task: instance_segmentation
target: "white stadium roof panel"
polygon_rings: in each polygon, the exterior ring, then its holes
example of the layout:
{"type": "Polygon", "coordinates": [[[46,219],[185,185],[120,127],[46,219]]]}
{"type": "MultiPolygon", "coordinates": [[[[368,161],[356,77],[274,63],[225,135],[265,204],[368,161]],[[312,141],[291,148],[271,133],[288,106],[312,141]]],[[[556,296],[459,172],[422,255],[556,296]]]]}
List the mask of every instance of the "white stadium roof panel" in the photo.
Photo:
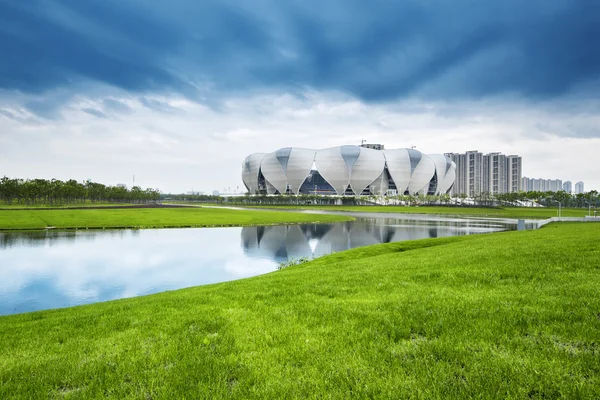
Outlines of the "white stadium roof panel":
{"type": "Polygon", "coordinates": [[[454,183],[457,165],[441,153],[429,156],[414,149],[395,149],[377,150],[365,147],[348,145],[317,150],[289,147],[280,149],[271,153],[256,153],[247,157],[242,165],[242,178],[245,185],[251,193],[261,192],[286,194],[289,190],[292,194],[309,193],[325,193],[343,195],[350,192],[349,188],[358,196],[366,190],[374,194],[386,194],[390,184],[394,184],[399,195],[407,191],[411,194],[443,194],[448,192],[454,183]]]}

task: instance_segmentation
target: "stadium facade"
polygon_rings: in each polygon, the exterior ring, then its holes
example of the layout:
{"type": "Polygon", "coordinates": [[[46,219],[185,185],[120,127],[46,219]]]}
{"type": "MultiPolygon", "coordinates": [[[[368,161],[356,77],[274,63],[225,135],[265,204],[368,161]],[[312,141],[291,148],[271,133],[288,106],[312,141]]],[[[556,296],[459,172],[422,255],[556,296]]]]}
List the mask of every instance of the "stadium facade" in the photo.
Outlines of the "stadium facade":
{"type": "Polygon", "coordinates": [[[242,165],[242,179],[249,193],[254,194],[308,194],[331,195],[366,195],[427,194],[436,195],[449,193],[454,183],[456,174],[456,164],[443,154],[426,155],[415,149],[396,149],[386,150],[381,146],[374,150],[373,145],[346,145],[318,150],[290,147],[280,149],[271,153],[255,153],[247,156],[242,165]]]}

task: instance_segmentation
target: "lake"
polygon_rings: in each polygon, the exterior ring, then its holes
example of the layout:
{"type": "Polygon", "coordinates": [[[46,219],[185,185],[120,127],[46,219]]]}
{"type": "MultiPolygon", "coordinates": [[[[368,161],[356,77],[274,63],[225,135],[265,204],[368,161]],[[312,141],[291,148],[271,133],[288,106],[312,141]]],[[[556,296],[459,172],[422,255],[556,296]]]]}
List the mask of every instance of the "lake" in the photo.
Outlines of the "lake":
{"type": "Polygon", "coordinates": [[[280,263],[302,257],[313,257],[367,245],[425,238],[474,234],[516,229],[516,220],[451,218],[424,216],[367,215],[353,213],[358,217],[357,221],[337,224],[317,224],[230,228],[123,230],[95,230],[0,232],[0,315],[12,314],[92,303],[244,278],[275,271],[280,263]]]}

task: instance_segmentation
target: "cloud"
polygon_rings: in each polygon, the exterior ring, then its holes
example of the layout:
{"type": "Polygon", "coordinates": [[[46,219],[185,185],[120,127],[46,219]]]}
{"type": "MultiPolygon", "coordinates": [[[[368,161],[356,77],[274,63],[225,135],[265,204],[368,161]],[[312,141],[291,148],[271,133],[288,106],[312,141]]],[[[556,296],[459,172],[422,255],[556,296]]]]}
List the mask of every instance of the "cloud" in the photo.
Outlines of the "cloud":
{"type": "Polygon", "coordinates": [[[14,119],[17,117],[14,114],[7,110],[0,109],[0,115],[4,116],[8,118],[14,119]]]}
{"type": "MultiPolygon", "coordinates": [[[[250,90],[269,90],[302,91],[306,89],[346,92],[366,102],[379,102],[416,96],[429,99],[477,98],[512,92],[533,99],[561,96],[579,85],[599,80],[600,67],[600,7],[597,2],[584,0],[549,4],[542,0],[523,1],[500,0],[476,3],[464,0],[449,2],[333,1],[323,5],[315,0],[242,2],[175,0],[168,5],[158,2],[124,2],[113,0],[57,0],[51,3],[33,0],[27,4],[0,2],[0,44],[10,58],[0,66],[0,88],[36,94],[67,87],[76,92],[82,82],[92,81],[133,93],[175,93],[197,101],[204,97],[226,96],[250,90]]],[[[30,103],[29,108],[41,115],[49,116],[53,111],[30,103]]]]}
{"type": "Polygon", "coordinates": [[[53,101],[49,99],[44,99],[42,100],[31,100],[25,101],[23,105],[27,110],[36,115],[44,118],[51,119],[60,118],[60,110],[63,104],[63,100],[56,99],[53,101]]]}
{"type": "Polygon", "coordinates": [[[125,103],[125,102],[109,98],[107,98],[103,100],[103,105],[106,110],[118,113],[123,113],[127,114],[132,112],[133,111],[131,107],[125,103]]]}
{"type": "Polygon", "coordinates": [[[586,182],[586,188],[600,188],[596,167],[597,149],[600,144],[600,132],[592,127],[600,125],[599,101],[582,103],[578,100],[532,104],[521,99],[511,98],[480,101],[424,102],[413,99],[383,104],[371,104],[337,92],[306,91],[302,98],[285,93],[232,97],[217,111],[181,97],[150,97],[182,111],[166,114],[157,112],[130,98],[114,99],[130,105],[133,112],[109,118],[98,118],[80,110],[87,108],[109,112],[102,108],[103,98],[68,103],[63,110],[64,118],[24,127],[16,120],[1,117],[0,154],[0,168],[6,176],[28,178],[32,177],[83,180],[88,178],[107,184],[129,182],[133,174],[142,187],[156,187],[165,192],[184,192],[194,189],[209,193],[215,189],[242,187],[240,168],[243,159],[252,152],[271,152],[283,147],[323,148],[345,144],[359,144],[362,139],[394,148],[415,146],[426,153],[462,152],[475,149],[485,152],[499,152],[523,155],[523,175],[586,182]],[[24,150],[28,155],[27,164],[22,161],[24,150]]]}
{"type": "Polygon", "coordinates": [[[154,99],[146,97],[141,97],[137,100],[144,106],[154,111],[167,112],[167,113],[172,112],[181,111],[175,107],[174,107],[167,102],[154,99]]]}
{"type": "Polygon", "coordinates": [[[83,108],[82,111],[89,114],[99,118],[108,118],[108,115],[101,111],[96,109],[90,108],[83,108]]]}

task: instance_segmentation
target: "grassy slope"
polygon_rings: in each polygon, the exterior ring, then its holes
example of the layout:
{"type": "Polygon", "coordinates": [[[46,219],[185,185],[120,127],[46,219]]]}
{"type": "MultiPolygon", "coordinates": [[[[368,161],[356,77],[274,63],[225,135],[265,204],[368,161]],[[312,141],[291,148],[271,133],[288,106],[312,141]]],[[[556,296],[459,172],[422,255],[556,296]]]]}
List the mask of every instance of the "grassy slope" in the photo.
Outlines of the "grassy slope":
{"type": "MultiPolygon", "coordinates": [[[[423,206],[419,207],[407,206],[288,206],[266,205],[264,206],[243,206],[250,208],[289,209],[310,209],[334,211],[371,212],[389,213],[422,214],[459,215],[470,216],[535,219],[545,219],[551,217],[557,217],[557,208],[534,208],[520,207],[498,208],[455,207],[433,206],[423,206]]],[[[561,216],[566,217],[583,217],[589,214],[587,209],[568,208],[562,210],[561,216]]]]}
{"type": "Polygon", "coordinates": [[[348,217],[337,215],[320,215],[301,213],[289,213],[247,210],[237,210],[210,208],[182,208],[168,209],[123,209],[75,210],[0,210],[0,230],[19,229],[40,229],[50,226],[58,228],[144,228],[177,227],[230,226],[261,225],[287,223],[347,221],[348,217]]]}
{"type": "Polygon", "coordinates": [[[75,308],[0,317],[0,398],[96,397],[127,398],[197,398],[220,397],[251,398],[371,397],[378,398],[597,398],[600,388],[600,224],[562,224],[551,224],[539,230],[425,240],[373,246],[339,253],[305,264],[255,278],[75,308]]]}

